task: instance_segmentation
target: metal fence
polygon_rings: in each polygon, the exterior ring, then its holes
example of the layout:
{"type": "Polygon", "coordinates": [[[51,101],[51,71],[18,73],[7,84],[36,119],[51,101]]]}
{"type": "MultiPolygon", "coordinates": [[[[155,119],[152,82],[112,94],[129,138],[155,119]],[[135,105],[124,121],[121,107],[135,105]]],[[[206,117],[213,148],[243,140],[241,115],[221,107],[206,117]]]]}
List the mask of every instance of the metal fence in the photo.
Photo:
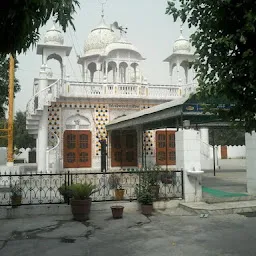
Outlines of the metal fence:
{"type": "MultiPolygon", "coordinates": [[[[50,173],[46,174],[42,173],[38,174],[8,174],[0,175],[0,206],[8,206],[12,205],[12,196],[15,192],[21,195],[21,204],[24,205],[49,204],[58,204],[65,203],[63,197],[59,192],[59,187],[64,184],[68,186],[69,185],[77,183],[90,182],[96,186],[97,192],[92,195],[92,201],[108,201],[115,200],[115,184],[113,184],[113,177],[118,177],[118,186],[124,189],[124,200],[136,200],[135,188],[141,183],[143,175],[150,174],[156,174],[152,171],[121,171],[119,172],[81,173],[74,172],[60,173],[50,173]]],[[[158,199],[166,199],[183,198],[183,171],[168,171],[157,171],[157,179],[156,184],[158,188],[158,199]]]]}

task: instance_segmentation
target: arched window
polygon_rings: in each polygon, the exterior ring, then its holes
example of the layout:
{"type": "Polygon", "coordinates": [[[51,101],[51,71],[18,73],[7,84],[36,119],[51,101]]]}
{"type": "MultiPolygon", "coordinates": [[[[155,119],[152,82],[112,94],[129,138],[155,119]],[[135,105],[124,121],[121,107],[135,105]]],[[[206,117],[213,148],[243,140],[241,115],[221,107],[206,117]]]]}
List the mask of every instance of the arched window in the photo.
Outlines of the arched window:
{"type": "Polygon", "coordinates": [[[128,64],[125,62],[121,62],[119,65],[119,73],[120,83],[126,83],[127,81],[127,70],[128,64]]]}

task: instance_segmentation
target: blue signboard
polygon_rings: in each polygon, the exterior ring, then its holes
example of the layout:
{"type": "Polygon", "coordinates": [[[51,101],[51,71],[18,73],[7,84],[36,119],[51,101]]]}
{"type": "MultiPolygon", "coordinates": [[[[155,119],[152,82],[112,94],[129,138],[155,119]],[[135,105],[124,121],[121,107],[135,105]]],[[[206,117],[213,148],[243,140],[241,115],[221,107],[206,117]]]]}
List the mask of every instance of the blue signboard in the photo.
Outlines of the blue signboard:
{"type": "MultiPolygon", "coordinates": [[[[187,103],[185,104],[183,104],[183,112],[203,112],[204,110],[204,108],[205,104],[200,104],[190,103],[192,104],[187,103]]],[[[218,109],[221,109],[228,110],[233,106],[235,105],[233,104],[219,104],[215,107],[218,109]]]]}

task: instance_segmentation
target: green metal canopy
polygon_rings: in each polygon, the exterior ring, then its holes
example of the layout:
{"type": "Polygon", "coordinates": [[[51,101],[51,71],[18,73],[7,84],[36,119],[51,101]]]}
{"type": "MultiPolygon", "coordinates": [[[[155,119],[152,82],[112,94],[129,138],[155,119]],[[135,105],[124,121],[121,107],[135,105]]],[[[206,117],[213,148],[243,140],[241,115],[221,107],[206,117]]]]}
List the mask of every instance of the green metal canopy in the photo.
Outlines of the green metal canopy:
{"type": "MultiPolygon", "coordinates": [[[[106,125],[106,129],[109,131],[113,130],[128,129],[134,128],[140,126],[144,130],[158,129],[165,128],[174,128],[183,127],[183,120],[190,120],[190,127],[213,127],[217,128],[230,126],[231,123],[223,122],[218,115],[216,115],[209,113],[204,113],[203,108],[203,104],[197,103],[190,103],[188,96],[180,99],[158,105],[129,115],[118,118],[106,125]]],[[[218,104],[216,108],[230,109],[230,104],[218,104]]]]}

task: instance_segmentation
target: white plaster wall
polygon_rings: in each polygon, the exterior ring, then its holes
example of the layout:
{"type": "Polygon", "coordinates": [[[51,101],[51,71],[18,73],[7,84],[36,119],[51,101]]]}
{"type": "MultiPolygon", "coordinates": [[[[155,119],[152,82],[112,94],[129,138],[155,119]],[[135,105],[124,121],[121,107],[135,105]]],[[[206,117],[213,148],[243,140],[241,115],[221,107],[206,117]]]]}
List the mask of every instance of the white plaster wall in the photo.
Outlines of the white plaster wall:
{"type": "Polygon", "coordinates": [[[241,146],[227,146],[227,152],[228,158],[234,159],[235,158],[245,158],[246,156],[246,149],[245,145],[241,146]]]}
{"type": "Polygon", "coordinates": [[[14,159],[20,160],[19,159],[23,160],[24,158],[24,162],[27,163],[29,162],[29,153],[31,150],[31,148],[28,148],[24,149],[26,148],[23,148],[19,149],[19,154],[15,155],[14,154],[14,159]]]}
{"type": "Polygon", "coordinates": [[[202,200],[202,195],[201,176],[189,176],[187,171],[201,171],[200,144],[200,136],[199,132],[195,130],[190,129],[188,130],[179,130],[176,134],[175,139],[176,137],[176,165],[178,169],[183,169],[184,192],[185,202],[196,202],[202,200]]]}
{"type": "Polygon", "coordinates": [[[256,134],[254,130],[252,133],[253,134],[246,133],[245,135],[246,153],[247,173],[247,192],[252,195],[256,195],[256,169],[255,171],[256,163],[256,134]]]}
{"type": "MultiPolygon", "coordinates": [[[[228,147],[227,145],[227,157],[228,159],[245,158],[246,156],[246,147],[245,145],[241,146],[233,146],[229,145],[228,147]]],[[[221,145],[216,146],[216,156],[219,158],[217,159],[221,159],[221,145]]],[[[212,147],[213,146],[209,145],[209,156],[212,160],[213,158],[213,152],[212,147]]]]}
{"type": "Polygon", "coordinates": [[[0,165],[6,165],[7,161],[7,148],[5,147],[0,147],[0,165]]]}

